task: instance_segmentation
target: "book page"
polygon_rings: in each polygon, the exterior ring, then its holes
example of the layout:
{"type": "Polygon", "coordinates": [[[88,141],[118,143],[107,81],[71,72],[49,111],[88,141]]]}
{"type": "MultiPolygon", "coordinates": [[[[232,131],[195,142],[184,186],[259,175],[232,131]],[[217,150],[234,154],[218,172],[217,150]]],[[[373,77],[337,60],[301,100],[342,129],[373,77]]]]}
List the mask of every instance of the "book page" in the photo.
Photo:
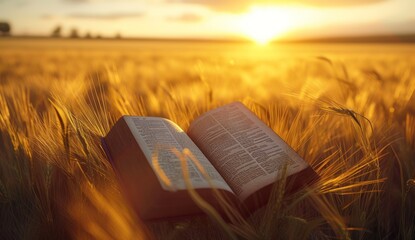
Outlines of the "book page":
{"type": "Polygon", "coordinates": [[[197,118],[190,126],[188,133],[191,138],[199,147],[227,182],[238,198],[242,201],[258,190],[274,182],[282,176],[281,172],[286,165],[287,167],[287,176],[300,171],[308,167],[308,165],[298,154],[252,112],[241,103],[235,102],[210,111],[197,118]]]}
{"type": "MultiPolygon", "coordinates": [[[[180,161],[177,156],[170,149],[175,148],[181,153],[185,147],[190,150],[200,163],[210,177],[213,187],[233,192],[228,185],[217,171],[182,129],[174,123],[166,119],[154,117],[143,117],[123,116],[133,135],[156,174],[163,188],[170,191],[181,190],[185,190],[186,186],[184,180],[180,161]],[[172,184],[169,186],[165,184],[152,160],[152,154],[157,151],[158,156],[157,163],[172,184]]],[[[204,178],[192,161],[187,160],[188,169],[191,182],[194,188],[212,188],[204,178]]]]}

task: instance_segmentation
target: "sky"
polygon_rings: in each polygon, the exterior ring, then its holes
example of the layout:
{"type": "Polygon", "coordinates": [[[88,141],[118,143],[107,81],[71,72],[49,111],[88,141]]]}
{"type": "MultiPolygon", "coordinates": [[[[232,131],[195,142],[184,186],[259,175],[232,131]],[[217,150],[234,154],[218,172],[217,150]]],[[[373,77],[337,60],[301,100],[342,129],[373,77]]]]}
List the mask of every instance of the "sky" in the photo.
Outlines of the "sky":
{"type": "Polygon", "coordinates": [[[89,0],[0,0],[0,21],[8,21],[12,27],[12,33],[18,35],[23,34],[50,35],[55,26],[62,26],[62,35],[68,35],[72,28],[76,28],[81,36],[86,34],[106,36],[110,37],[119,34],[124,37],[186,38],[256,38],[264,40],[272,38],[297,38],[383,34],[410,33],[415,33],[415,0],[262,0],[256,1],[248,0],[89,0]]]}

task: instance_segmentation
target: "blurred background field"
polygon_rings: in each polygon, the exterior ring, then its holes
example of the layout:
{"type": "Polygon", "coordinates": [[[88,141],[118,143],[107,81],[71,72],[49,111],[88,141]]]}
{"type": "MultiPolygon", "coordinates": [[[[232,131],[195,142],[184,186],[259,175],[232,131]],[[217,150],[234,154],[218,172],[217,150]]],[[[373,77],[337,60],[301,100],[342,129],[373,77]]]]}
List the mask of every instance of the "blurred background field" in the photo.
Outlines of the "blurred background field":
{"type": "Polygon", "coordinates": [[[186,239],[229,238],[224,229],[205,218],[168,223],[143,223],[133,212],[123,197],[113,172],[100,146],[99,138],[106,134],[116,119],[125,114],[160,116],[171,119],[185,129],[194,118],[207,110],[234,101],[242,101],[291,145],[323,177],[314,188],[304,190],[291,197],[272,201],[273,214],[258,214],[248,220],[250,227],[233,223],[228,226],[238,238],[277,239],[331,239],[335,238],[368,239],[415,239],[415,58],[415,46],[410,44],[323,44],[311,43],[256,45],[249,43],[170,41],[41,39],[4,39],[0,40],[0,183],[1,233],[7,238],[26,238],[33,239],[58,238],[135,239],[139,238],[186,239]]]}

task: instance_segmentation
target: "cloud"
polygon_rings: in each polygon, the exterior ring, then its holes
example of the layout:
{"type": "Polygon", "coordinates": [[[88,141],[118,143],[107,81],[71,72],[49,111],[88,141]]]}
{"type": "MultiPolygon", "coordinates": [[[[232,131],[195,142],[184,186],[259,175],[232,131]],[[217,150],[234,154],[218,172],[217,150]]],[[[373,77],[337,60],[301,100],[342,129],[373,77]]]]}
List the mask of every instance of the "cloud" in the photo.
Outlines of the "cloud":
{"type": "Polygon", "coordinates": [[[293,1],[287,0],[229,0],[168,0],[171,2],[176,2],[196,4],[203,5],[217,11],[236,12],[241,12],[247,10],[250,6],[254,5],[269,4],[301,4],[313,6],[328,7],[348,6],[369,4],[386,1],[387,0],[291,0],[293,1]]]}
{"type": "Polygon", "coordinates": [[[166,18],[168,20],[181,22],[192,23],[199,22],[203,21],[204,18],[202,16],[192,13],[183,13],[183,14],[175,16],[171,16],[166,18]]]}
{"type": "MultiPolygon", "coordinates": [[[[329,0],[297,0],[292,2],[296,2],[308,5],[321,6],[333,7],[338,6],[354,6],[372,4],[387,1],[385,0],[335,0],[337,1],[329,0]]],[[[288,3],[292,1],[281,0],[279,1],[273,1],[276,2],[288,3]]]]}
{"type": "Polygon", "coordinates": [[[139,13],[115,13],[99,14],[79,13],[74,13],[66,16],[67,18],[76,19],[82,19],[101,20],[119,20],[129,18],[140,18],[145,16],[145,14],[141,12],[137,12],[139,13]]]}
{"type": "Polygon", "coordinates": [[[40,19],[45,20],[49,20],[54,19],[57,17],[55,15],[49,14],[44,14],[40,16],[40,19]]]}
{"type": "Polygon", "coordinates": [[[90,2],[90,0],[64,0],[65,2],[76,3],[83,3],[90,2]]]}
{"type": "Polygon", "coordinates": [[[200,0],[170,0],[171,2],[175,2],[188,3],[202,5],[217,11],[234,12],[240,12],[245,10],[251,5],[256,2],[255,1],[249,0],[200,0]]]}

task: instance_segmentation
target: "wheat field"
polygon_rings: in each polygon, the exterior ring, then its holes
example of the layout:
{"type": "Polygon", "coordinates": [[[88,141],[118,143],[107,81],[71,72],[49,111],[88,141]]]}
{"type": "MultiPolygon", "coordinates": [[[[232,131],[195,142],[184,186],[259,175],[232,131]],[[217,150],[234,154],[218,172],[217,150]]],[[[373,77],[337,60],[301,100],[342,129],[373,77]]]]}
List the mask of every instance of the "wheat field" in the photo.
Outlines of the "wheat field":
{"type": "Polygon", "coordinates": [[[2,239],[415,239],[415,45],[397,45],[284,44],[268,46],[256,46],[252,44],[187,42],[147,42],[104,40],[59,40],[0,39],[0,203],[1,217],[0,234],[2,239]],[[186,130],[192,120],[203,112],[233,101],[242,101],[299,153],[322,178],[311,188],[283,197],[284,181],[279,183],[269,205],[248,219],[225,223],[203,216],[178,221],[144,222],[137,217],[123,196],[113,171],[100,145],[100,140],[121,115],[162,116],[170,119],[186,130]]]}

